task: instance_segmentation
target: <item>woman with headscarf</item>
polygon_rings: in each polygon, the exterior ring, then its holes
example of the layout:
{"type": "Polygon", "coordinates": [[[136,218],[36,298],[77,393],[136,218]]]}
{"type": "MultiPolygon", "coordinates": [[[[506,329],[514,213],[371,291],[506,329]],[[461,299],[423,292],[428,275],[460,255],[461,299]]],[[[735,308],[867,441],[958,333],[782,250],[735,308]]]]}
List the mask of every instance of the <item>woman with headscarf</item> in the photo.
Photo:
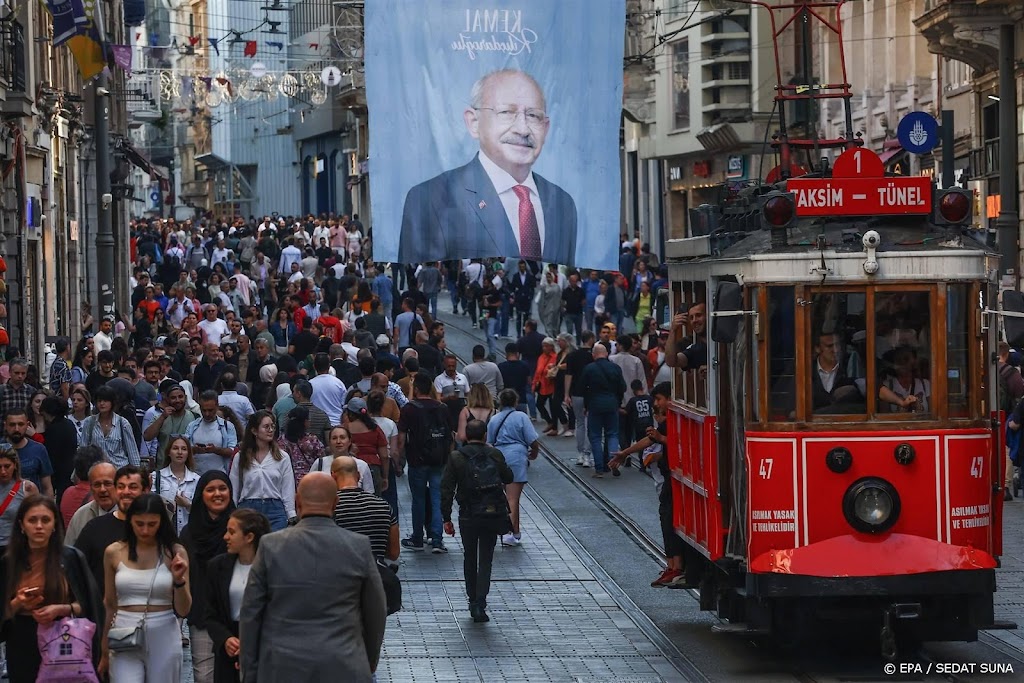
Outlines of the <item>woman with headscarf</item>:
{"type": "Polygon", "coordinates": [[[207,564],[215,557],[227,551],[224,536],[227,530],[228,518],[235,508],[230,480],[227,474],[219,470],[212,470],[205,473],[197,484],[189,520],[181,536],[181,541],[188,553],[192,585],[192,607],[188,617],[193,673],[193,680],[197,683],[214,683],[214,658],[213,643],[206,629],[206,619],[209,598],[207,594],[207,564]]]}
{"type": "Polygon", "coordinates": [[[200,414],[200,406],[194,397],[195,391],[191,381],[187,380],[183,380],[178,383],[185,392],[186,402],[186,409],[196,414],[200,414]]]}

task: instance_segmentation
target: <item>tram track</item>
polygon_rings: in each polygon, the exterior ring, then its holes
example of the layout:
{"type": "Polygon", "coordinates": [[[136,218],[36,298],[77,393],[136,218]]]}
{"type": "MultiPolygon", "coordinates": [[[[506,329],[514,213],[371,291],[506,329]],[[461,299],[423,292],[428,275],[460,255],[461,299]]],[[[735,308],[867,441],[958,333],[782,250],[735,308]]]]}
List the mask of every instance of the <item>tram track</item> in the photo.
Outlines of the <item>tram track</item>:
{"type": "MultiPolygon", "coordinates": [[[[914,652],[904,655],[900,662],[907,673],[901,674],[897,663],[897,673],[889,674],[882,664],[866,664],[857,671],[838,675],[824,671],[816,671],[817,666],[806,667],[797,662],[787,663],[787,673],[802,683],[832,683],[854,681],[890,680],[917,681],[947,681],[951,683],[976,683],[980,678],[954,672],[939,672],[950,661],[938,658],[928,650],[928,646],[923,646],[914,652]]],[[[646,555],[662,567],[667,566],[661,543],[655,539],[601,491],[541,441],[539,451],[543,459],[571,483],[575,489],[617,527],[646,555]]],[[[982,632],[977,642],[992,651],[1012,660],[1015,673],[1024,673],[1024,652],[1017,650],[982,632]]],[[[444,324],[479,344],[479,329],[471,330],[453,322],[449,313],[444,324]]],[[[697,589],[680,589],[692,600],[699,603],[701,595],[697,589]]],[[[544,501],[527,489],[526,493],[536,502],[541,502],[546,513],[554,514],[544,501]]],[[[730,623],[712,612],[708,615],[719,624],[730,623]]],[[[763,643],[750,639],[749,643],[759,650],[763,648],[763,643]]],[[[467,361],[462,355],[448,349],[464,365],[467,361]]],[[[504,360],[505,354],[496,348],[496,361],[504,360]]],[[[672,644],[672,649],[685,660],[690,660],[672,644]]],[[[586,551],[576,538],[576,545],[586,551]]],[[[709,680],[702,672],[702,680],[709,680]]],[[[652,626],[661,632],[652,621],[652,626]]]]}

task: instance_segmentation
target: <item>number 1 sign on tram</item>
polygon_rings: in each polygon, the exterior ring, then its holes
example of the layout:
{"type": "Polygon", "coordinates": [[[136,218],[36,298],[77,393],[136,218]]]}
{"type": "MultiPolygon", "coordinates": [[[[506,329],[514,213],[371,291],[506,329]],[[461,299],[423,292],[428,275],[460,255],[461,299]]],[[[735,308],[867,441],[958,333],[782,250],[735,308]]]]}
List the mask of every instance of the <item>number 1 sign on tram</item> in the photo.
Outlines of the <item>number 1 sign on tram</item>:
{"type": "Polygon", "coordinates": [[[877,154],[869,150],[859,148],[845,151],[834,163],[832,178],[795,178],[787,181],[787,191],[795,194],[796,214],[800,216],[850,216],[916,214],[926,215],[932,213],[932,183],[928,177],[885,177],[883,164],[877,154]]]}

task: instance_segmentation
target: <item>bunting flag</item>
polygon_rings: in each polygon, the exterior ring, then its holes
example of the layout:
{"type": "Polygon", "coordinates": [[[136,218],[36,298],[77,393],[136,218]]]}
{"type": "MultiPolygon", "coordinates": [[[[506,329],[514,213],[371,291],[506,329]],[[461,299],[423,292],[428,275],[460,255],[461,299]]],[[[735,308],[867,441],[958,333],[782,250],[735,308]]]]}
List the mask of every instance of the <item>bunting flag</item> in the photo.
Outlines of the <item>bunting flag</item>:
{"type": "Polygon", "coordinates": [[[254,57],[257,53],[257,41],[246,41],[243,54],[248,57],[254,57]]]}
{"type": "Polygon", "coordinates": [[[188,39],[191,46],[195,46],[200,40],[200,36],[189,36],[188,39]]]}
{"type": "Polygon", "coordinates": [[[82,5],[84,12],[85,22],[79,25],[77,34],[66,42],[78,65],[83,80],[88,81],[100,74],[106,66],[104,50],[95,21],[96,0],[83,0],[82,5]]]}
{"type": "Polygon", "coordinates": [[[130,76],[131,74],[133,56],[131,46],[119,45],[113,45],[111,48],[113,55],[115,64],[130,76]]]}
{"type": "Polygon", "coordinates": [[[276,48],[279,51],[283,50],[284,44],[281,42],[267,42],[267,46],[276,48]]]}
{"type": "Polygon", "coordinates": [[[55,47],[64,44],[79,33],[80,29],[89,23],[81,0],[46,0],[46,6],[52,16],[54,37],[52,42],[55,47]]]}
{"type": "Polygon", "coordinates": [[[209,43],[214,50],[217,56],[220,56],[218,44],[218,39],[214,38],[207,38],[209,43]]]}
{"type": "Polygon", "coordinates": [[[317,43],[310,43],[309,46],[310,49],[314,50],[318,50],[319,48],[319,44],[317,43]]]}

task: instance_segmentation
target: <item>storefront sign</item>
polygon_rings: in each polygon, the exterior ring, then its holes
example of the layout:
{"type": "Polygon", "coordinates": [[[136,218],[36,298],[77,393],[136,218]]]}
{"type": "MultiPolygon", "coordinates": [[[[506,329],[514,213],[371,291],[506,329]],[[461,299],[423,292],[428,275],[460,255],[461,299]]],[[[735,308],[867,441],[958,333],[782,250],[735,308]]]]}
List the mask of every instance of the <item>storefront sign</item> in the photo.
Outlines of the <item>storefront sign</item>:
{"type": "Polygon", "coordinates": [[[745,178],[745,157],[741,155],[728,156],[726,175],[727,179],[734,180],[745,178]]]}
{"type": "Polygon", "coordinates": [[[706,178],[710,177],[712,165],[710,159],[705,161],[698,161],[693,164],[693,175],[698,178],[706,178]]]}

